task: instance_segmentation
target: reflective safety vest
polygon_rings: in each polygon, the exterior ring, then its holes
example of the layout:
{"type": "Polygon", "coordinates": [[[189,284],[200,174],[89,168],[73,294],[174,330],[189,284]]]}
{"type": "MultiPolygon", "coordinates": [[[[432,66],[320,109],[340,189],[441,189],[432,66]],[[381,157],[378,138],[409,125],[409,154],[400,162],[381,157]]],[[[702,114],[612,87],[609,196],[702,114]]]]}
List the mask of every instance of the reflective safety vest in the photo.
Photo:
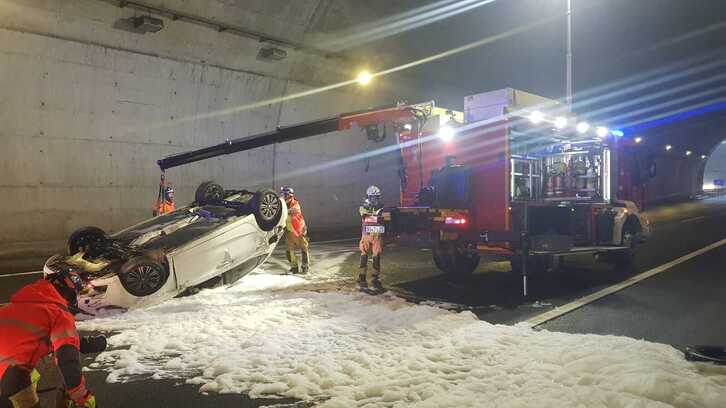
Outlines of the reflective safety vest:
{"type": "Polygon", "coordinates": [[[76,330],[74,317],[68,310],[68,305],[50,282],[42,279],[22,288],[11,297],[9,304],[0,308],[0,379],[9,366],[23,366],[29,369],[33,369],[43,357],[65,345],[70,345],[79,350],[80,343],[79,336],[76,330]]]}
{"type": "Polygon", "coordinates": [[[166,201],[167,200],[162,200],[158,205],[157,211],[157,215],[162,215],[170,213],[174,211],[175,210],[175,206],[174,202],[166,201]]]}
{"type": "Polygon", "coordinates": [[[362,225],[362,235],[379,235],[384,233],[385,229],[381,213],[381,209],[376,209],[364,206],[360,206],[359,209],[359,213],[361,217],[362,225]]]}
{"type": "Polygon", "coordinates": [[[288,216],[286,225],[287,231],[293,234],[298,237],[308,234],[307,233],[306,223],[302,213],[301,207],[298,201],[294,197],[289,200],[286,203],[288,207],[288,216]]]}

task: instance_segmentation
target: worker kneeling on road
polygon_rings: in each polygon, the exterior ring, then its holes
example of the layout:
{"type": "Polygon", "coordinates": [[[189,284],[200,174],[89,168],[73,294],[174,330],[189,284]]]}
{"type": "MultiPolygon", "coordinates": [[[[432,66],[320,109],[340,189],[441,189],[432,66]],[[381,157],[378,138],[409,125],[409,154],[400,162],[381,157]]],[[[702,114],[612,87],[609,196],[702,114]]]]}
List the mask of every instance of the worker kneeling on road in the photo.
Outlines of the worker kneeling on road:
{"type": "Polygon", "coordinates": [[[32,408],[39,407],[39,399],[37,393],[37,386],[40,376],[35,368],[41,359],[52,351],[55,356],[55,360],[64,379],[69,407],[96,407],[95,397],[87,388],[81,371],[80,356],[81,340],[76,330],[74,316],[69,310],[77,309],[77,296],[83,286],[82,278],[74,272],[64,272],[50,275],[22,288],[11,297],[9,304],[0,308],[0,408],[32,408]]]}
{"type": "Polygon", "coordinates": [[[307,235],[307,228],[305,220],[303,216],[300,204],[297,200],[294,191],[291,187],[281,187],[281,194],[286,203],[288,210],[288,216],[286,226],[286,244],[287,250],[286,252],[287,258],[291,265],[290,273],[296,274],[299,273],[307,273],[309,268],[309,241],[307,235]],[[300,266],[298,260],[297,253],[298,249],[301,253],[302,262],[300,266]]]}
{"type": "Polygon", "coordinates": [[[372,256],[373,271],[371,278],[371,287],[375,290],[381,290],[383,289],[380,279],[381,266],[380,261],[383,245],[382,237],[384,230],[381,213],[383,206],[381,198],[381,191],[377,186],[373,185],[368,188],[366,192],[367,197],[362,205],[359,209],[359,213],[362,219],[362,235],[359,246],[361,252],[360,261],[360,267],[358,277],[358,287],[363,290],[368,288],[367,274],[368,258],[372,256]]]}

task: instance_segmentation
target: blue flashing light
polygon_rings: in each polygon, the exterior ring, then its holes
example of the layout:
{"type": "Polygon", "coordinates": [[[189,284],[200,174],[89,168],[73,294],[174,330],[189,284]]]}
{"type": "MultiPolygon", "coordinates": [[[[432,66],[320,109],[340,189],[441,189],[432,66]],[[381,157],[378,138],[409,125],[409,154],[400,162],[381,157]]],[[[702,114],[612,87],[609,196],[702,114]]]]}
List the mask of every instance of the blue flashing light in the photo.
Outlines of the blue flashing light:
{"type": "Polygon", "coordinates": [[[624,132],[621,130],[612,130],[611,133],[614,136],[618,137],[622,137],[624,136],[624,132]]]}
{"type": "Polygon", "coordinates": [[[657,127],[668,124],[680,122],[688,119],[694,117],[717,111],[726,110],[726,102],[718,102],[715,103],[689,110],[678,112],[667,116],[631,126],[625,129],[628,133],[640,132],[646,129],[657,127]]]}

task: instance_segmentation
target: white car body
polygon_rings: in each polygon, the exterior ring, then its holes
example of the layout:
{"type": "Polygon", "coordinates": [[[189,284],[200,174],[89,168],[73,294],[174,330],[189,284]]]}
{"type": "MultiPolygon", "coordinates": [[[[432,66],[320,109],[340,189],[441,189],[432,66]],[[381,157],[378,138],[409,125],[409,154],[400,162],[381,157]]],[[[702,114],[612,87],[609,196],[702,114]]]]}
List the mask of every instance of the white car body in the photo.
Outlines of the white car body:
{"type": "MultiPolygon", "coordinates": [[[[147,296],[133,296],[123,285],[117,272],[109,272],[111,262],[82,259],[83,253],[73,256],[56,256],[48,260],[44,268],[45,274],[56,273],[53,269],[60,263],[67,267],[76,268],[91,274],[86,290],[78,298],[79,309],[84,313],[95,316],[158,304],[217,277],[221,277],[221,284],[230,284],[253,270],[271,255],[285,230],[287,211],[284,200],[280,200],[282,213],[275,226],[268,231],[261,229],[254,214],[233,215],[220,218],[199,217],[199,210],[209,207],[184,207],[167,216],[155,217],[108,236],[109,240],[119,240],[131,248],[144,248],[158,257],[163,257],[169,273],[165,283],[155,292],[147,296]],[[186,241],[178,234],[184,234],[186,230],[198,235],[186,241]],[[179,241],[177,246],[167,242],[160,248],[162,240],[179,241]],[[218,220],[220,225],[209,227],[210,220],[218,220]],[[200,233],[204,227],[209,230],[200,233]]],[[[218,210],[225,211],[225,207],[213,207],[218,210]]],[[[226,200],[239,199],[237,195],[226,200]]]]}

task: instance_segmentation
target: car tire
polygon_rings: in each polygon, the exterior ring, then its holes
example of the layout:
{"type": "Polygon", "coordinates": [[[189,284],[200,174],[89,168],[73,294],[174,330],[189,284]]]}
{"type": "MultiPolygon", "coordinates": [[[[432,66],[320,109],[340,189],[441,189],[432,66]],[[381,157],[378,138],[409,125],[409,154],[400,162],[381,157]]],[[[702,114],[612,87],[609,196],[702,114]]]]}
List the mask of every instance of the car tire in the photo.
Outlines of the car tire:
{"type": "Polygon", "coordinates": [[[106,234],[102,229],[92,226],[79,228],[68,237],[67,246],[68,255],[74,255],[82,250],[86,252],[102,243],[107,239],[106,234]]]}
{"type": "Polygon", "coordinates": [[[265,231],[271,231],[279,222],[282,216],[282,211],[283,207],[281,199],[275,191],[270,189],[263,189],[256,192],[250,201],[251,207],[259,228],[265,231]]]}
{"type": "Polygon", "coordinates": [[[169,271],[164,265],[152,259],[144,257],[136,257],[130,259],[123,264],[118,275],[122,285],[127,292],[133,296],[142,297],[151,295],[161,289],[167,281],[169,276],[169,271]]]}
{"type": "Polygon", "coordinates": [[[207,205],[218,204],[223,201],[225,196],[225,192],[222,186],[211,181],[207,181],[200,184],[196,190],[195,195],[195,203],[198,205],[207,205]]]}
{"type": "Polygon", "coordinates": [[[444,272],[447,278],[453,281],[463,281],[469,278],[479,265],[480,259],[479,253],[466,248],[465,245],[459,242],[440,242],[435,243],[432,253],[434,262],[438,268],[444,272]]]}

